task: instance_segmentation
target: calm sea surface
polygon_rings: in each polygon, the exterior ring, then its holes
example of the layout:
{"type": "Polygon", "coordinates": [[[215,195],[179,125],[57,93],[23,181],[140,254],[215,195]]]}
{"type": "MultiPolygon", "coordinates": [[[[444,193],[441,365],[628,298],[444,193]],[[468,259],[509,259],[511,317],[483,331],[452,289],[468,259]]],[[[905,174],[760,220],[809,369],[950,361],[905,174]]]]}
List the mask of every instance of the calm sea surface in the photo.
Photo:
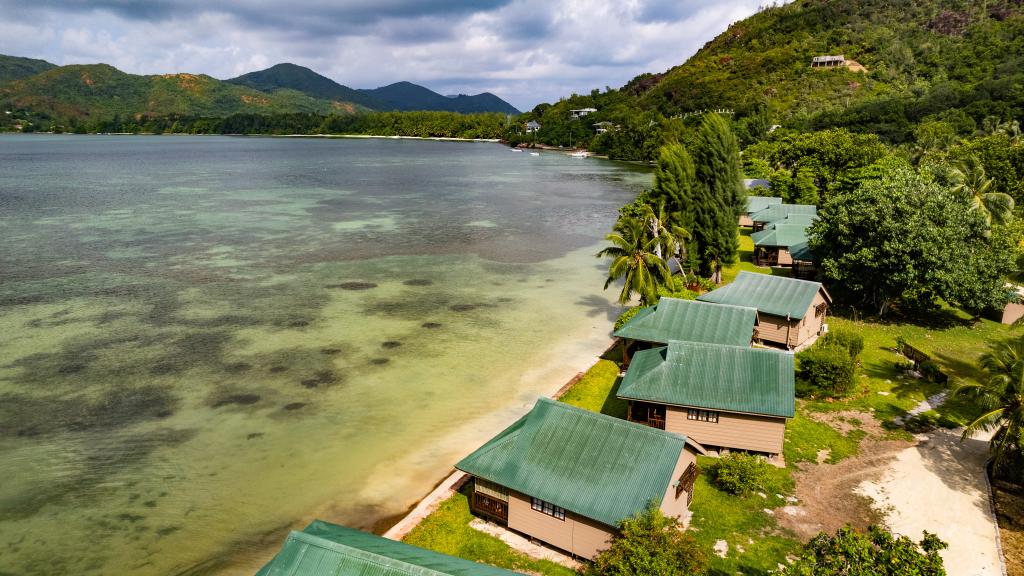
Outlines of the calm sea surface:
{"type": "Polygon", "coordinates": [[[617,311],[602,288],[604,264],[594,256],[619,207],[650,181],[648,173],[623,165],[550,153],[536,157],[494,144],[407,141],[190,137],[16,136],[0,136],[0,574],[152,574],[253,573],[288,531],[315,517],[365,528],[405,510],[449,472],[452,463],[577,371],[602,346],[617,311]]]}

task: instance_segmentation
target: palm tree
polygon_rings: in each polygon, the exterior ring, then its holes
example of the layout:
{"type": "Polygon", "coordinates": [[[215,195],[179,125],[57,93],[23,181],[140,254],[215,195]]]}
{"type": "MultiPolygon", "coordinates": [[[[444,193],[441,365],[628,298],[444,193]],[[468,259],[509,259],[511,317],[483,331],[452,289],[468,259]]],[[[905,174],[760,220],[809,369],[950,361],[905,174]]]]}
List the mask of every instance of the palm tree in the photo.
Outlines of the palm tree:
{"type": "Polygon", "coordinates": [[[990,442],[990,451],[997,469],[1019,454],[1024,438],[1024,337],[1010,341],[993,344],[990,349],[979,361],[988,378],[983,382],[967,383],[959,385],[954,391],[954,395],[961,395],[975,399],[980,407],[985,410],[984,414],[968,424],[963,433],[964,440],[979,430],[997,429],[990,442]]]}
{"type": "Polygon", "coordinates": [[[981,211],[988,225],[994,222],[1004,224],[1011,218],[1014,205],[1014,199],[1006,194],[994,191],[994,182],[986,176],[984,168],[980,161],[974,156],[970,156],[957,163],[951,175],[954,183],[953,190],[967,196],[975,209],[981,211]]]}
{"type": "Polygon", "coordinates": [[[654,252],[661,243],[660,237],[652,237],[647,234],[647,226],[643,220],[634,218],[620,218],[612,233],[605,237],[612,245],[600,251],[597,256],[612,258],[604,289],[620,278],[624,278],[624,285],[617,301],[623,304],[628,303],[634,294],[639,295],[641,305],[653,305],[657,299],[657,288],[669,282],[670,274],[664,260],[654,252]]]}
{"type": "Polygon", "coordinates": [[[655,246],[654,254],[666,260],[670,257],[676,260],[680,273],[684,273],[681,257],[685,257],[686,247],[686,241],[691,239],[690,233],[683,227],[672,223],[675,218],[666,211],[666,204],[664,199],[658,199],[653,206],[649,204],[644,204],[642,215],[648,226],[649,238],[656,238],[658,242],[655,246]]]}

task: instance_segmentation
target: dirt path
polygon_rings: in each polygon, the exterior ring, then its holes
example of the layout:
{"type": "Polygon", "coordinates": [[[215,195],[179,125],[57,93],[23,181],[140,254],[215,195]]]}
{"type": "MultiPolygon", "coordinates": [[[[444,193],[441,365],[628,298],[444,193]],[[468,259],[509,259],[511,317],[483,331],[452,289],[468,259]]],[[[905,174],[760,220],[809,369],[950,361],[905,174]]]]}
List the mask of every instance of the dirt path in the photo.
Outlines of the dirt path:
{"type": "Polygon", "coordinates": [[[935,533],[950,546],[942,553],[949,576],[998,576],[1002,574],[1001,559],[996,543],[996,525],[991,507],[984,466],[987,458],[987,437],[977,437],[961,442],[958,431],[939,430],[920,436],[918,444],[899,452],[880,479],[865,481],[858,489],[858,493],[871,498],[877,508],[883,511],[885,524],[893,531],[919,540],[924,530],[935,533]]]}

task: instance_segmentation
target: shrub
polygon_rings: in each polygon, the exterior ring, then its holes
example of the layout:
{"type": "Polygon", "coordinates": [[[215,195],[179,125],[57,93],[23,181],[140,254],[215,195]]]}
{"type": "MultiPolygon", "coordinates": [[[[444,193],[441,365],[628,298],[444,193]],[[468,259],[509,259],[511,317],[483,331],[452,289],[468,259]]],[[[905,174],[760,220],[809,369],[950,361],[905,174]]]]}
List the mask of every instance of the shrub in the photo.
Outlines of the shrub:
{"type": "Polygon", "coordinates": [[[919,367],[920,372],[923,378],[929,382],[942,383],[946,381],[947,377],[941,370],[938,364],[933,361],[928,360],[921,363],[919,367]]]}
{"type": "Polygon", "coordinates": [[[636,306],[628,309],[621,314],[618,318],[614,324],[613,330],[617,331],[621,328],[630,320],[635,317],[638,312],[645,307],[640,306],[636,306]]]}
{"type": "Polygon", "coordinates": [[[849,353],[848,349],[839,345],[822,343],[798,354],[799,370],[797,376],[800,381],[796,390],[804,396],[843,397],[853,389],[855,381],[855,364],[849,353]]]}
{"type": "Polygon", "coordinates": [[[656,503],[652,503],[646,511],[623,521],[620,525],[620,533],[612,542],[609,548],[600,552],[581,572],[587,576],[674,576],[704,573],[707,560],[706,553],[689,532],[683,530],[675,518],[665,516],[658,507],[656,503]]]}
{"type": "Polygon", "coordinates": [[[864,347],[864,339],[861,334],[851,330],[842,329],[832,330],[825,334],[821,341],[822,345],[836,345],[841,346],[847,349],[852,359],[857,360],[864,347]]]}
{"type": "Polygon", "coordinates": [[[743,453],[732,453],[722,457],[711,466],[709,472],[711,480],[720,490],[737,495],[745,495],[759,491],[764,491],[769,480],[771,465],[761,457],[743,453]]]}
{"type": "Polygon", "coordinates": [[[878,526],[870,526],[866,535],[848,526],[840,529],[835,535],[821,533],[808,542],[799,559],[783,569],[782,573],[788,576],[825,576],[859,574],[879,576],[899,576],[906,575],[929,576],[945,576],[946,572],[939,551],[948,546],[933,534],[926,531],[920,543],[916,543],[906,536],[895,536],[878,526]]]}

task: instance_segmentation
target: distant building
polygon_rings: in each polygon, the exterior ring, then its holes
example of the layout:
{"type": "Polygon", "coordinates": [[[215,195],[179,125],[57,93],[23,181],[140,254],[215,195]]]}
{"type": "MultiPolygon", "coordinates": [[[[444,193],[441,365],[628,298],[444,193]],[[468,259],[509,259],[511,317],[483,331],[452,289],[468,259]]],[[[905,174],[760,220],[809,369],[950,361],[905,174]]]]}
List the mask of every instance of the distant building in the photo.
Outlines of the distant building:
{"type": "Polygon", "coordinates": [[[841,67],[846,66],[846,60],[844,55],[826,55],[824,56],[816,56],[812,58],[812,68],[822,68],[841,67]]]}
{"type": "Polygon", "coordinates": [[[581,109],[574,109],[570,110],[570,114],[572,119],[584,117],[591,113],[597,112],[597,109],[593,108],[585,108],[581,109]]]}
{"type": "Polygon", "coordinates": [[[615,127],[613,123],[608,121],[603,121],[597,123],[593,125],[595,129],[596,133],[601,134],[607,132],[615,127]]]}
{"type": "Polygon", "coordinates": [[[535,133],[540,130],[541,124],[534,120],[532,120],[526,123],[526,131],[529,135],[529,133],[535,133]]]}
{"type": "MultiPolygon", "coordinates": [[[[740,215],[739,220],[739,226],[753,227],[752,215],[753,215],[773,205],[782,205],[782,198],[766,196],[752,196],[747,196],[747,206],[745,212],[740,215]]],[[[744,180],[745,187],[749,190],[756,186],[747,183],[749,182],[768,182],[763,180],[744,180]]],[[[765,187],[770,188],[770,183],[765,187]]]]}

